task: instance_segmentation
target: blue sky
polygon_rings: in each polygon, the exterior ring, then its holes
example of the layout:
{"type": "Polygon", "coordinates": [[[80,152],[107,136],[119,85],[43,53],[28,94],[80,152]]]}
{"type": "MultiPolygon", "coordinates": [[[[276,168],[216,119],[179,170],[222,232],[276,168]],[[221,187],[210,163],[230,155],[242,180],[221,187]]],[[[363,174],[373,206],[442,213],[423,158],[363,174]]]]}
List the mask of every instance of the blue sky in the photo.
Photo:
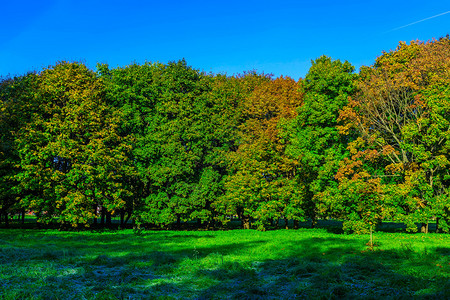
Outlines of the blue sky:
{"type": "Polygon", "coordinates": [[[450,0],[409,1],[381,0],[336,1],[322,0],[298,1],[282,0],[274,1],[256,0],[202,1],[198,0],[182,1],[95,0],[5,1],[1,4],[0,61],[0,75],[15,75],[41,69],[61,60],[81,61],[94,69],[97,62],[108,63],[111,67],[124,66],[133,62],[166,62],[185,58],[190,66],[208,72],[233,74],[255,69],[262,72],[288,76],[297,79],[304,76],[309,69],[311,60],[325,54],[335,59],[348,60],[358,69],[362,65],[371,65],[382,52],[395,49],[399,41],[421,40],[425,41],[447,35],[450,30],[450,0]]]}

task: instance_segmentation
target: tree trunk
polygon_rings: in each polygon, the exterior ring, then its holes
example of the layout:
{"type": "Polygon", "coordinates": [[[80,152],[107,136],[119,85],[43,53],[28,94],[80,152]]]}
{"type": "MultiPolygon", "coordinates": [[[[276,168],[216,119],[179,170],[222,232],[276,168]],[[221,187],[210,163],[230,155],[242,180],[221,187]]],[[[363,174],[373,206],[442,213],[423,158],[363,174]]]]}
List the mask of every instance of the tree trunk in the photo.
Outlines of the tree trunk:
{"type": "Polygon", "coordinates": [[[373,250],[373,226],[371,223],[370,228],[370,238],[369,245],[372,250],[373,250]]]}
{"type": "Polygon", "coordinates": [[[211,217],[208,221],[207,228],[209,230],[214,229],[215,224],[214,220],[215,219],[211,217]]]}
{"type": "Polygon", "coordinates": [[[122,209],[120,211],[120,226],[123,227],[125,218],[125,211],[126,210],[122,209]]]}
{"type": "Polygon", "coordinates": [[[436,233],[440,233],[439,222],[439,217],[437,217],[436,220],[436,233]]]}
{"type": "Polygon", "coordinates": [[[250,229],[250,221],[249,217],[243,216],[241,220],[243,229],[250,229]]]}
{"type": "Polygon", "coordinates": [[[125,220],[124,224],[127,224],[132,214],[132,211],[128,211],[127,214],[127,218],[125,220]]]}
{"type": "Polygon", "coordinates": [[[22,209],[22,219],[21,222],[23,226],[25,222],[25,209],[22,209]]]}
{"type": "Polygon", "coordinates": [[[288,224],[288,219],[286,218],[284,218],[285,224],[285,229],[289,229],[288,224]]]}
{"type": "Polygon", "coordinates": [[[178,229],[181,227],[181,218],[180,214],[177,214],[177,218],[176,225],[178,229]]]}
{"type": "Polygon", "coordinates": [[[97,205],[93,205],[94,215],[93,224],[95,224],[96,226],[97,222],[97,205]]]}
{"type": "Polygon", "coordinates": [[[421,233],[428,233],[428,226],[429,228],[428,224],[429,226],[428,222],[426,223],[422,223],[421,226],[421,233]]]}
{"type": "Polygon", "coordinates": [[[8,228],[9,226],[9,218],[8,213],[6,210],[4,215],[5,217],[5,227],[8,228]]]}
{"type": "Polygon", "coordinates": [[[104,207],[102,205],[101,207],[101,218],[100,223],[102,226],[103,227],[105,223],[105,219],[106,211],[104,207]]]}
{"type": "Polygon", "coordinates": [[[106,225],[110,227],[112,224],[112,215],[110,211],[106,211],[106,225]]]}
{"type": "Polygon", "coordinates": [[[299,227],[299,221],[297,220],[293,220],[293,227],[294,229],[298,229],[299,227]]]}

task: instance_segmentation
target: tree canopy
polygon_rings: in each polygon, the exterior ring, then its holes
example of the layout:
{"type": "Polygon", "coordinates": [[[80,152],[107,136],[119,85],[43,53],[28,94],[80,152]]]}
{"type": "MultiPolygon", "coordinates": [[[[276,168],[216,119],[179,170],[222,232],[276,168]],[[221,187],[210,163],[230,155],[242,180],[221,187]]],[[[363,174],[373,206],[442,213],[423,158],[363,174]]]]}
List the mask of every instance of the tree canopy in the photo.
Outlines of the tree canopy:
{"type": "Polygon", "coordinates": [[[0,220],[8,224],[9,217],[19,212],[33,212],[40,223],[58,223],[62,226],[84,227],[99,223],[110,224],[112,216],[119,216],[122,226],[130,220],[137,226],[175,227],[189,220],[206,227],[227,223],[233,217],[241,218],[243,227],[263,230],[280,221],[311,221],[312,227],[319,218],[335,218],[344,221],[344,231],[365,232],[384,221],[404,222],[409,230],[427,232],[429,222],[436,222],[440,231],[450,232],[449,167],[450,129],[450,38],[445,37],[427,42],[400,43],[397,49],[382,53],[371,66],[362,67],[357,74],[351,63],[323,55],[313,61],[305,78],[298,80],[250,71],[239,75],[207,74],[188,65],[185,60],[166,63],[131,64],[123,67],[110,68],[107,64],[99,64],[95,71],[78,62],[59,62],[39,72],[32,72],[22,76],[0,78],[0,220]]]}

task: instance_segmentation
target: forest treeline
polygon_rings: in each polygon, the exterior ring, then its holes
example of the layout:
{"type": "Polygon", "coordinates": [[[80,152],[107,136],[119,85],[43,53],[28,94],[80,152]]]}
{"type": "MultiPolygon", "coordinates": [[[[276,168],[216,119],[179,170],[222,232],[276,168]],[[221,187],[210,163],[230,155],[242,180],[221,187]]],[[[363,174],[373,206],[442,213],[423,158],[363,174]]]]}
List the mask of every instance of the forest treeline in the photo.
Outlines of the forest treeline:
{"type": "Polygon", "coordinates": [[[427,223],[436,222],[439,231],[450,232],[450,40],[448,36],[434,41],[400,43],[396,50],[382,53],[371,67],[362,67],[358,74],[350,63],[322,56],[314,60],[305,78],[296,81],[288,77],[277,77],[252,71],[239,75],[207,74],[191,67],[183,60],[176,62],[135,64],[114,68],[100,63],[95,71],[78,62],[60,62],[39,72],[31,72],[22,76],[2,78],[0,82],[0,199],[1,221],[8,223],[9,215],[31,210],[41,223],[59,223],[63,226],[89,226],[98,222],[110,223],[112,216],[119,216],[122,224],[131,220],[139,226],[167,226],[187,221],[197,221],[205,226],[229,222],[229,216],[239,216],[243,227],[263,229],[276,220],[315,221],[319,218],[343,219],[346,232],[367,232],[369,228],[383,221],[403,222],[409,231],[428,230],[427,223]]]}

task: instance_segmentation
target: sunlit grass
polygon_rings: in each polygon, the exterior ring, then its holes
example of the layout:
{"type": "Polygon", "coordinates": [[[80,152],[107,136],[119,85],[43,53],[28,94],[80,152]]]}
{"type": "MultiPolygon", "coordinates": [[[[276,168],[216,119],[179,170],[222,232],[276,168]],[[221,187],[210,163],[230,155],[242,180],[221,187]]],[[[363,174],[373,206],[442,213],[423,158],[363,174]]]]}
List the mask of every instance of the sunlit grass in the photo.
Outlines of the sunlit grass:
{"type": "Polygon", "coordinates": [[[446,298],[450,297],[450,244],[448,235],[434,234],[377,233],[375,239],[377,246],[373,252],[366,245],[369,236],[347,235],[330,233],[325,229],[284,230],[261,232],[251,230],[211,231],[145,231],[137,236],[132,230],[95,232],[64,232],[53,230],[0,230],[0,299],[124,299],[169,298],[201,299],[244,298],[377,298],[381,297],[408,298],[417,296],[446,298]]]}

